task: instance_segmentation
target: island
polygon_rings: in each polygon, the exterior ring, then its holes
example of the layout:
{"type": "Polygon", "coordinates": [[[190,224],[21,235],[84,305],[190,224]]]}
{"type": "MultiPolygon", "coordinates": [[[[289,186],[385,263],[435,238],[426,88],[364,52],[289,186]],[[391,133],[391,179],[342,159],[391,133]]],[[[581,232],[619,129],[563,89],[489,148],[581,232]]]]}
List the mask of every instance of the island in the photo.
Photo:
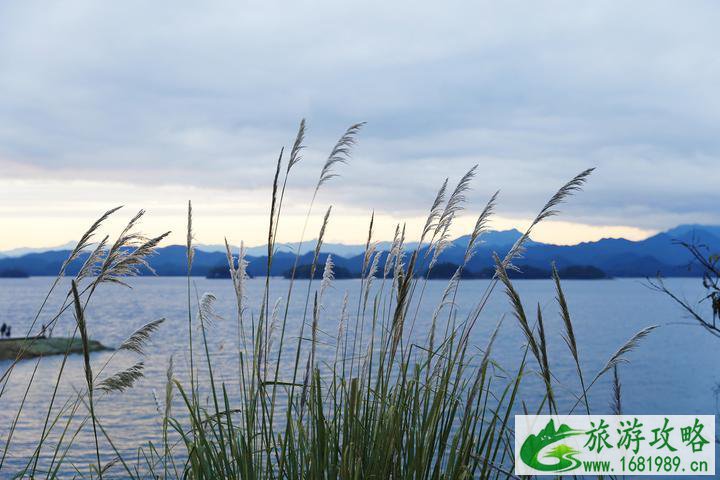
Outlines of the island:
{"type": "MultiPolygon", "coordinates": [[[[570,265],[559,269],[558,273],[561,279],[566,280],[586,280],[607,279],[611,278],[602,270],[596,267],[588,265],[570,265]]],[[[517,269],[507,269],[509,278],[520,280],[548,279],[552,278],[551,269],[544,269],[529,265],[519,265],[517,269]]],[[[432,270],[422,273],[429,279],[448,279],[452,277],[459,267],[457,264],[447,262],[436,264],[432,270]]],[[[463,269],[461,276],[464,279],[492,279],[496,271],[494,267],[487,267],[476,272],[472,271],[467,268],[463,269]]]]}
{"type": "MultiPolygon", "coordinates": [[[[228,265],[219,265],[209,269],[206,275],[206,279],[231,279],[230,270],[228,265]]],[[[253,276],[246,272],[246,276],[249,278],[253,278],[253,276]]]]}
{"type": "MultiPolygon", "coordinates": [[[[0,360],[15,360],[19,354],[21,359],[38,357],[41,356],[65,354],[66,350],[70,353],[83,353],[83,346],[80,338],[58,337],[47,338],[45,337],[23,337],[21,338],[4,338],[0,339],[0,360]]],[[[90,352],[112,350],[97,341],[90,340],[88,346],[90,352]]]]}
{"type": "Polygon", "coordinates": [[[0,278],[29,278],[29,274],[25,271],[17,268],[8,268],[6,269],[0,270],[0,278]]]}
{"type": "Polygon", "coordinates": [[[216,266],[209,269],[206,275],[206,279],[230,279],[231,277],[229,267],[226,265],[219,265],[221,266],[216,266]]]}
{"type": "Polygon", "coordinates": [[[571,265],[560,270],[559,273],[560,277],[564,279],[606,279],[610,278],[604,271],[596,267],[588,265],[571,265]]]}
{"type": "MultiPolygon", "coordinates": [[[[337,265],[335,265],[333,269],[333,274],[334,278],[339,280],[342,279],[359,278],[359,275],[353,275],[347,268],[337,265]]],[[[295,279],[309,279],[310,277],[312,265],[308,264],[303,265],[299,265],[295,271],[295,279]]],[[[313,278],[322,278],[324,271],[324,264],[318,264],[315,269],[313,278]]],[[[283,273],[283,277],[288,279],[292,277],[293,271],[292,269],[288,269],[283,273]]]]}

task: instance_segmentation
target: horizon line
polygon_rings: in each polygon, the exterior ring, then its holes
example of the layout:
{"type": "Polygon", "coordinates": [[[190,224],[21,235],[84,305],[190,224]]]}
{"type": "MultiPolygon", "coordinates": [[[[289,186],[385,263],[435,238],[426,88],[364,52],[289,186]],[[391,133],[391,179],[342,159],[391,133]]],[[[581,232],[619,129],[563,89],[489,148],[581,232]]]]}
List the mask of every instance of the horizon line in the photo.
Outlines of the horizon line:
{"type": "MultiPolygon", "coordinates": [[[[575,246],[590,243],[596,243],[603,240],[626,240],[632,242],[638,242],[646,240],[660,234],[663,234],[682,227],[691,228],[720,228],[720,225],[715,225],[694,223],[679,224],[664,230],[656,231],[640,239],[631,239],[621,236],[609,236],[600,238],[596,240],[586,240],[567,244],[535,240],[530,236],[530,241],[541,244],[556,246],[575,246]]],[[[26,247],[22,246],[0,251],[0,255],[19,257],[28,254],[72,250],[77,243],[75,239],[62,244],[43,247],[26,247]]],[[[195,244],[195,248],[202,251],[213,252],[218,251],[221,246],[224,251],[224,244],[200,242],[195,244]],[[203,247],[210,247],[214,250],[203,250],[203,247]]],[[[365,247],[363,243],[347,243],[340,241],[328,241],[323,244],[350,248],[354,247],[361,248],[365,247]]],[[[516,232],[522,235],[522,231],[514,227],[506,229],[498,230],[492,229],[487,231],[485,235],[489,233],[503,233],[516,232]]],[[[298,246],[301,241],[291,241],[287,242],[277,242],[276,245],[285,246],[298,246]]],[[[267,247],[267,243],[244,247],[249,250],[267,247]]],[[[317,243],[317,238],[313,238],[302,241],[302,245],[308,245],[317,243]]],[[[174,246],[186,246],[180,243],[171,243],[158,248],[166,248],[174,246]]],[[[411,240],[404,243],[406,245],[416,245],[419,240],[411,240]]],[[[392,243],[392,240],[376,240],[375,243],[392,243]]],[[[453,242],[469,235],[463,234],[453,238],[453,242]]],[[[238,244],[230,244],[230,248],[240,248],[238,244]]]]}

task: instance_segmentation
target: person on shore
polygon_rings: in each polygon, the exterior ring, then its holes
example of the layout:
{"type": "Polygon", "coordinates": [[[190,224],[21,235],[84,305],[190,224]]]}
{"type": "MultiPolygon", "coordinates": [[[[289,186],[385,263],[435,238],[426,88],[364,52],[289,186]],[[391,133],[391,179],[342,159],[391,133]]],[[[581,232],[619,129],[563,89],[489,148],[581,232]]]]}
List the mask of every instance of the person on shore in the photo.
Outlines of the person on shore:
{"type": "Polygon", "coordinates": [[[2,326],[0,326],[0,337],[4,337],[5,336],[6,328],[7,330],[7,326],[3,321],[2,326]]]}
{"type": "Polygon", "coordinates": [[[11,327],[12,326],[8,325],[6,331],[6,337],[10,338],[11,336],[11,327]]]}

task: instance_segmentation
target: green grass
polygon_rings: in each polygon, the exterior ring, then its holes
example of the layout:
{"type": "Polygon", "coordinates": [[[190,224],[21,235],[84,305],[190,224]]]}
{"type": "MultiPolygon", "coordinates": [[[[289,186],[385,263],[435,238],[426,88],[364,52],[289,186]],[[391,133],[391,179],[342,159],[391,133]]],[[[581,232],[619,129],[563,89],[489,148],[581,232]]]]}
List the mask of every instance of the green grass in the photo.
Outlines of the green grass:
{"type": "MultiPolygon", "coordinates": [[[[228,247],[228,261],[237,302],[237,371],[240,395],[230,395],[225,384],[217,381],[208,344],[215,318],[212,295],[198,295],[190,279],[193,260],[192,208],[189,204],[187,240],[188,270],[186,303],[190,377],[187,384],[176,380],[170,358],[156,444],[138,445],[138,455],[122,455],[103,424],[102,404],[95,403],[95,395],[130,389],[142,375],[143,362],[110,375],[114,354],[102,365],[94,365],[87,347],[84,352],[86,387],[67,400],[57,398],[66,363],[61,364],[33,456],[22,471],[3,473],[54,479],[70,469],[81,478],[227,478],[260,479],[513,478],[513,414],[521,408],[520,386],[527,375],[539,372],[545,387],[538,411],[557,412],[554,390],[557,386],[547,355],[547,336],[539,309],[536,316],[529,315],[506,273],[536,224],[557,213],[557,207],[586,182],[590,169],[573,178],[552,196],[523,236],[505,258],[496,258],[496,275],[480,298],[461,298],[459,287],[462,270],[480,241],[497,202],[496,193],[482,209],[471,235],[464,262],[450,281],[430,320],[431,330],[424,337],[413,330],[419,315],[427,280],[414,275],[425,254],[418,249],[405,251],[405,225],[398,225],[388,261],[382,265],[373,238],[371,218],[357,304],[349,305],[346,297],[337,325],[332,363],[318,362],[317,353],[323,301],[332,294],[332,261],[324,265],[322,281],[310,280],[302,290],[292,277],[283,303],[270,296],[271,277],[266,278],[263,298],[245,299],[245,254],[233,255],[228,247]],[[507,373],[493,363],[492,347],[501,322],[483,316],[488,299],[499,289],[505,290],[516,322],[526,337],[525,355],[518,369],[507,373]],[[68,465],[66,458],[84,428],[92,432],[97,452],[94,465],[68,465]],[[471,342],[472,332],[479,320],[499,325],[480,346],[471,342]],[[299,296],[305,304],[303,319],[289,319],[290,299],[299,296]],[[472,305],[469,315],[460,315],[456,306],[472,305]],[[50,458],[50,468],[41,467],[40,458],[50,458]],[[172,410],[175,397],[184,408],[172,410]],[[299,321],[299,332],[289,331],[299,321]]],[[[148,239],[137,232],[138,213],[113,243],[102,238],[78,275],[73,278],[72,287],[50,327],[66,309],[74,312],[81,343],[90,345],[84,312],[101,283],[121,283],[139,272],[165,235],[148,239]]],[[[432,265],[448,243],[451,224],[463,207],[466,193],[475,174],[474,167],[450,190],[446,179],[435,198],[420,236],[432,265]]],[[[563,318],[565,338],[576,366],[582,390],[575,393],[578,406],[589,413],[588,391],[600,376],[615,367],[649,330],[639,332],[614,354],[603,369],[586,384],[568,305],[558,276],[554,270],[558,307],[563,318]]],[[[302,156],[304,137],[304,120],[286,162],[281,152],[273,182],[268,234],[268,272],[272,264],[288,182],[302,156]]],[[[331,151],[320,173],[306,218],[311,218],[319,189],[336,175],[336,168],[348,160],[361,124],[350,127],[331,151]]],[[[160,323],[152,322],[132,334],[119,348],[142,357],[147,340],[160,323]]],[[[115,208],[101,217],[85,234],[65,265],[90,245],[105,219],[115,213],[115,208]]],[[[316,269],[326,226],[331,220],[331,210],[327,208],[311,268],[316,269]]],[[[22,414],[22,404],[5,443],[0,469],[11,446],[15,425],[22,414]]],[[[1,396],[13,372],[12,366],[3,374],[1,396]]],[[[61,284],[56,280],[47,296],[61,284]]]]}

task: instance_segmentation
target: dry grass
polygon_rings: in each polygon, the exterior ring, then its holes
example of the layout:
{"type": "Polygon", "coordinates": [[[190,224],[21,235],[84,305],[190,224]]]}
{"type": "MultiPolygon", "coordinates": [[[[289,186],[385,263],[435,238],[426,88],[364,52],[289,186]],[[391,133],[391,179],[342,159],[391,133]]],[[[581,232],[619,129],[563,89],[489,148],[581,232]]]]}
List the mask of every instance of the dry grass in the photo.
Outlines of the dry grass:
{"type": "MultiPolygon", "coordinates": [[[[446,179],[430,207],[418,247],[405,251],[406,226],[397,224],[390,252],[379,252],[373,237],[374,215],[370,222],[357,305],[352,306],[345,292],[335,335],[318,330],[325,300],[334,294],[333,259],[327,256],[321,283],[307,281],[299,332],[289,334],[289,305],[295,291],[296,259],[285,298],[270,299],[271,277],[266,277],[263,297],[250,303],[246,297],[246,266],[244,247],[235,255],[226,240],[227,260],[237,304],[237,373],[240,386],[239,397],[229,395],[224,384],[216,382],[208,343],[212,322],[223,321],[213,310],[214,295],[199,296],[192,288],[190,276],[194,257],[192,204],[188,204],[187,233],[187,299],[188,329],[189,385],[175,379],[172,357],[168,364],[163,404],[158,400],[162,445],[138,446],[142,454],[130,459],[117,450],[96,409],[95,391],[108,395],[131,388],[142,377],[144,361],[110,375],[102,375],[114,356],[97,369],[88,348],[84,348],[86,387],[60,409],[54,408],[66,361],[59,370],[35,452],[18,476],[57,478],[81,429],[92,428],[97,458],[92,467],[72,466],[84,478],[109,476],[206,479],[229,478],[445,478],[513,478],[512,415],[518,408],[520,386],[533,358],[546,388],[541,402],[553,413],[559,410],[553,394],[557,384],[547,346],[553,334],[547,331],[539,307],[536,321],[531,320],[507,273],[536,224],[557,213],[559,205],[582,187],[592,170],[586,170],[559,188],[505,258],[497,258],[496,275],[479,298],[459,298],[462,265],[447,286],[431,320],[431,330],[425,338],[412,334],[428,279],[414,275],[424,251],[432,267],[447,244],[452,223],[463,207],[477,167],[471,168],[449,195],[446,179]],[[517,371],[496,375],[491,353],[501,321],[481,349],[470,342],[471,334],[498,282],[504,287],[511,309],[526,339],[526,355],[517,371]],[[323,334],[323,341],[334,341],[334,361],[330,366],[317,361],[317,349],[323,334]],[[101,463],[100,439],[110,447],[111,461],[101,463]],[[52,460],[48,471],[38,471],[38,459],[50,455],[52,460]],[[473,306],[463,319],[456,308],[460,301],[473,306]],[[283,363],[283,351],[294,346],[292,364],[283,363]],[[193,351],[193,332],[200,334],[201,351],[193,351]],[[50,432],[61,433],[57,445],[46,443],[50,432]],[[201,407],[200,391],[210,394],[210,404],[201,407]],[[181,398],[184,410],[172,409],[174,396],[181,398]]],[[[127,284],[128,278],[149,267],[148,260],[166,234],[148,238],[136,230],[144,212],[138,212],[112,244],[106,237],[97,243],[50,326],[68,309],[74,310],[81,341],[87,346],[91,321],[84,314],[99,283],[127,284]]],[[[271,268],[290,175],[301,161],[306,129],[303,119],[284,168],[284,149],[279,155],[272,188],[268,235],[267,271],[271,268]]],[[[552,271],[567,342],[583,389],[575,397],[590,411],[587,395],[598,379],[621,363],[653,327],[638,332],[612,356],[586,387],[570,313],[556,269],[552,271]]],[[[349,127],[330,151],[317,180],[299,242],[301,246],[320,188],[338,175],[338,167],[349,160],[362,123],[349,127]]],[[[477,218],[464,258],[467,264],[486,229],[497,202],[497,193],[491,197],[477,218]]],[[[152,334],[162,325],[159,319],[133,332],[120,348],[142,357],[152,334]]],[[[86,232],[66,264],[90,246],[91,239],[116,208],[104,213],[86,232]]],[[[326,211],[313,257],[312,272],[317,268],[326,228],[331,221],[331,206],[326,211]]],[[[3,391],[13,371],[12,365],[2,377],[3,391]]],[[[620,389],[616,374],[616,409],[620,410],[620,389]]],[[[13,424],[3,450],[11,449],[13,424]]],[[[49,292],[59,287],[55,280],[49,292]]]]}

